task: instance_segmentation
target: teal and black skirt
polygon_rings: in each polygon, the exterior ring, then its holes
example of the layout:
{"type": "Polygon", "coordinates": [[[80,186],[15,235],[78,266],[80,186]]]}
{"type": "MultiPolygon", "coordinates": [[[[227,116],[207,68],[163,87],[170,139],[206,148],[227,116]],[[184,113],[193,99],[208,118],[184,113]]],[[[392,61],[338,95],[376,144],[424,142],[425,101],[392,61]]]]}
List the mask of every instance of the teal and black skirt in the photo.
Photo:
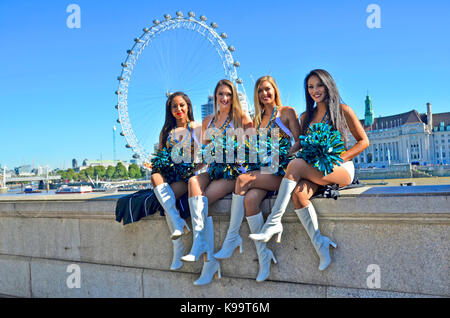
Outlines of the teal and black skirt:
{"type": "Polygon", "coordinates": [[[193,161],[191,162],[186,162],[174,163],[172,156],[172,148],[168,148],[164,147],[166,148],[160,149],[156,152],[151,160],[152,174],[157,173],[161,174],[165,178],[166,183],[170,184],[174,182],[182,181],[187,182],[189,178],[193,175],[196,165],[193,161]]]}

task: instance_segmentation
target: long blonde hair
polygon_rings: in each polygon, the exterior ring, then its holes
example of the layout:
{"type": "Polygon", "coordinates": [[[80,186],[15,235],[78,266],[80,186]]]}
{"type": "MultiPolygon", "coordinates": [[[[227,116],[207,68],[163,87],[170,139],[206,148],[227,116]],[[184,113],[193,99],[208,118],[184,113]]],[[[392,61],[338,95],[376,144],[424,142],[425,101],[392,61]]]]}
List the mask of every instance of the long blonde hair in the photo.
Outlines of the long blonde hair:
{"type": "Polygon", "coordinates": [[[253,120],[254,126],[255,128],[259,127],[263,113],[263,107],[260,102],[258,92],[260,87],[263,82],[267,81],[271,84],[274,89],[275,93],[275,102],[277,106],[282,106],[279,89],[273,77],[266,75],[268,76],[263,76],[258,79],[255,84],[254,93],[255,112],[253,120]]]}
{"type": "Polygon", "coordinates": [[[224,85],[230,88],[232,92],[233,96],[232,102],[232,106],[230,110],[230,114],[233,122],[234,128],[242,128],[243,126],[242,117],[243,119],[243,112],[241,104],[238,96],[237,91],[233,83],[227,79],[223,79],[218,82],[214,91],[214,115],[216,119],[218,115],[217,94],[217,92],[220,86],[224,85]]]}

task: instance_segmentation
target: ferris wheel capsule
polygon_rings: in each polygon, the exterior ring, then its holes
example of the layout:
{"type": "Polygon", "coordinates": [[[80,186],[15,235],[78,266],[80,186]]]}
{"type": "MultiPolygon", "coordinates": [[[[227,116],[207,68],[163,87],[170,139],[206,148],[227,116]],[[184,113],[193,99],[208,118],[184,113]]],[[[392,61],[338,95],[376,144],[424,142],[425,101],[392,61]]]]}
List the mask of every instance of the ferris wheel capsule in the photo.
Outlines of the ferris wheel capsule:
{"type": "Polygon", "coordinates": [[[228,49],[229,51],[234,52],[235,51],[235,47],[233,46],[229,46],[228,49]]]}
{"type": "Polygon", "coordinates": [[[121,76],[120,75],[117,79],[117,80],[122,81],[124,78],[121,76]]]}
{"type": "Polygon", "coordinates": [[[132,147],[128,144],[126,144],[125,146],[126,148],[130,148],[132,147]]]}
{"type": "Polygon", "coordinates": [[[194,18],[195,17],[195,13],[191,11],[189,13],[188,11],[188,15],[190,18],[194,18]]]}
{"type": "Polygon", "coordinates": [[[220,36],[224,39],[228,38],[227,34],[225,33],[221,33],[220,36]]]}
{"type": "Polygon", "coordinates": [[[134,41],[137,43],[143,43],[144,41],[143,40],[139,38],[135,38],[134,41]]]}
{"type": "Polygon", "coordinates": [[[210,24],[213,29],[217,29],[218,27],[217,23],[214,23],[214,22],[210,24]]]}
{"type": "Polygon", "coordinates": [[[126,135],[122,132],[120,132],[120,136],[124,137],[126,135]]]}
{"type": "Polygon", "coordinates": [[[232,64],[236,67],[240,67],[240,62],[238,61],[236,61],[232,64]]]}
{"type": "Polygon", "coordinates": [[[164,17],[166,20],[170,20],[171,18],[172,17],[168,14],[165,14],[164,17]]]}
{"type": "Polygon", "coordinates": [[[154,25],[159,25],[160,23],[160,21],[156,19],[154,20],[153,21],[154,25]]]}
{"type": "Polygon", "coordinates": [[[117,103],[115,106],[115,109],[119,109],[119,105],[117,103]]]}
{"type": "Polygon", "coordinates": [[[121,66],[125,68],[128,67],[128,64],[124,62],[125,63],[121,63],[121,66]]]}
{"type": "Polygon", "coordinates": [[[243,80],[241,78],[237,78],[236,81],[236,83],[241,84],[243,83],[243,80]]]}
{"type": "Polygon", "coordinates": [[[143,29],[143,32],[147,33],[150,32],[150,29],[146,27],[143,29]]]}
{"type": "Polygon", "coordinates": [[[121,123],[120,119],[117,119],[116,122],[120,124],[121,123]]]}
{"type": "Polygon", "coordinates": [[[179,18],[182,18],[183,17],[183,13],[181,11],[177,11],[176,14],[179,18]]]}
{"type": "Polygon", "coordinates": [[[127,54],[132,55],[134,54],[134,51],[130,50],[127,50],[127,54]]]}
{"type": "Polygon", "coordinates": [[[122,92],[118,90],[116,91],[115,92],[116,95],[121,95],[122,93],[122,92]]]}
{"type": "Polygon", "coordinates": [[[204,22],[205,21],[207,20],[206,16],[201,15],[200,18],[200,20],[204,22]]]}
{"type": "Polygon", "coordinates": [[[138,159],[141,157],[137,154],[134,154],[133,157],[134,159],[138,159]]]}

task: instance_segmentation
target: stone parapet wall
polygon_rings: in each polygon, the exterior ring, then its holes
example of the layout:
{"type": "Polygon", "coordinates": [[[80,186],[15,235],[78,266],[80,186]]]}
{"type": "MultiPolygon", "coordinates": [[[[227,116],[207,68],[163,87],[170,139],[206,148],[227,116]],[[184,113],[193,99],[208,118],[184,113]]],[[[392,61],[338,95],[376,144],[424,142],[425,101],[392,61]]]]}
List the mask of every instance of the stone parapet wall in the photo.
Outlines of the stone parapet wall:
{"type": "MultiPolygon", "coordinates": [[[[381,190],[366,188],[342,191],[339,200],[317,198],[312,200],[318,213],[321,232],[339,245],[332,253],[333,261],[329,268],[322,272],[318,270],[319,260],[309,239],[290,203],[283,219],[284,229],[281,245],[272,240],[268,243],[279,263],[273,266],[269,280],[256,284],[258,265],[254,243],[248,238],[249,229],[245,219],[241,229],[243,240],[243,255],[236,251],[230,259],[221,261],[222,278],[206,286],[196,286],[192,284],[201,271],[201,262],[185,263],[179,271],[169,271],[173,249],[165,220],[157,213],[138,222],[124,226],[115,221],[115,207],[118,196],[101,195],[36,197],[19,200],[9,197],[0,199],[0,295],[23,297],[286,297],[450,297],[449,258],[450,186],[415,188],[417,193],[403,187],[381,190]],[[81,288],[68,288],[67,281],[72,273],[67,267],[73,264],[80,268],[81,288]]],[[[228,197],[209,207],[214,219],[216,251],[221,247],[228,225],[231,199],[228,197]]],[[[267,215],[274,201],[273,197],[262,203],[263,212],[267,215]]],[[[192,234],[182,237],[188,251],[191,247],[192,234]]]]}

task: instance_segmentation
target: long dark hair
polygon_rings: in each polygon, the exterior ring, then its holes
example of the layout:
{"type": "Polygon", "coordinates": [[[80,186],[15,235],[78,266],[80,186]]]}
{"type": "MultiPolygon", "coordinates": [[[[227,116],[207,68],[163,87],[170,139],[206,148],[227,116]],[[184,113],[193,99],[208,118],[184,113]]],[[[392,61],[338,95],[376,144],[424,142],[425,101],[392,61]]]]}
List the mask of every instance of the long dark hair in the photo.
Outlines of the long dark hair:
{"type": "Polygon", "coordinates": [[[168,136],[169,132],[176,127],[176,120],[172,113],[171,109],[172,105],[172,102],[175,97],[180,96],[184,99],[188,107],[188,118],[189,122],[194,120],[193,110],[191,100],[187,95],[182,92],[175,92],[169,96],[166,102],[166,107],[165,122],[163,127],[161,131],[161,143],[160,147],[164,147],[166,143],[168,136]]]}
{"type": "Polygon", "coordinates": [[[311,76],[317,76],[323,84],[325,86],[327,95],[324,101],[327,108],[329,121],[333,128],[337,130],[344,136],[348,128],[341,105],[343,103],[336,85],[331,75],[327,71],[320,69],[313,70],[305,77],[304,84],[306,103],[306,119],[305,123],[301,128],[301,135],[305,134],[312,120],[315,107],[314,108],[315,103],[308,91],[308,81],[311,76]]]}

